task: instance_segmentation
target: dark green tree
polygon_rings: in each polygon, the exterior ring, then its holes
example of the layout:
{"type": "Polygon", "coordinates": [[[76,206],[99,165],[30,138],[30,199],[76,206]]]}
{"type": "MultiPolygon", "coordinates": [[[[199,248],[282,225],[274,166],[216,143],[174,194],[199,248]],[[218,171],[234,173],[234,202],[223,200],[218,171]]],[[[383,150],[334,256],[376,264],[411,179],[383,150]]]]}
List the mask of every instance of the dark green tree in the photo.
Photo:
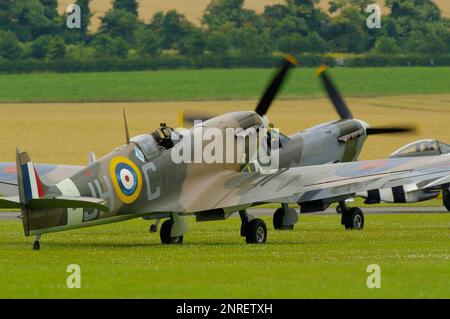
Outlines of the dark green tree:
{"type": "Polygon", "coordinates": [[[125,58],[128,54],[128,44],[123,38],[119,37],[114,38],[106,34],[98,34],[92,42],[92,46],[93,46],[95,50],[95,54],[97,58],[116,57],[120,57],[125,58]]]}
{"type": "Polygon", "coordinates": [[[373,45],[374,39],[369,28],[368,30],[366,23],[367,18],[366,15],[360,12],[359,8],[349,6],[347,7],[343,7],[338,15],[332,17],[330,22],[327,26],[325,33],[325,38],[330,42],[331,50],[336,52],[359,53],[367,52],[373,45]]]}
{"type": "Polygon", "coordinates": [[[8,31],[4,31],[0,30],[0,57],[6,59],[11,60],[20,58],[21,54],[22,54],[22,50],[18,40],[14,33],[8,31]]]}
{"type": "Polygon", "coordinates": [[[51,36],[47,35],[45,35],[38,38],[32,42],[31,49],[31,55],[33,58],[42,59],[46,57],[48,53],[49,49],[49,45],[51,40],[51,36]]]}
{"type": "Polygon", "coordinates": [[[188,35],[179,41],[178,40],[177,48],[180,54],[194,57],[199,56],[203,54],[206,46],[206,37],[203,31],[199,29],[194,29],[188,35]]]}
{"type": "Polygon", "coordinates": [[[88,30],[90,23],[92,15],[89,5],[90,0],[77,0],[76,3],[80,8],[81,12],[81,33],[83,34],[83,38],[86,38],[87,33],[88,35],[88,30]]]}
{"type": "Polygon", "coordinates": [[[228,38],[223,34],[223,33],[215,31],[217,32],[213,32],[208,36],[205,49],[211,53],[218,55],[225,55],[227,52],[230,46],[228,38]]]}
{"type": "Polygon", "coordinates": [[[385,0],[385,5],[390,8],[392,17],[408,17],[412,20],[429,21],[437,21],[441,19],[441,12],[438,6],[431,0],[385,0]]]}
{"type": "Polygon", "coordinates": [[[12,30],[14,29],[13,24],[14,26],[13,18],[15,14],[15,8],[17,7],[17,3],[10,1],[0,1],[0,29],[5,30],[12,30]]]}
{"type": "Polygon", "coordinates": [[[450,37],[450,31],[449,24],[441,17],[441,13],[437,5],[432,0],[386,0],[386,4],[391,10],[391,14],[383,20],[384,26],[382,29],[382,35],[394,38],[401,49],[406,52],[424,54],[442,54],[450,52],[450,45],[448,45],[450,37]]]}
{"type": "Polygon", "coordinates": [[[261,55],[265,54],[269,51],[270,47],[268,44],[267,34],[262,33],[258,31],[255,27],[248,27],[242,28],[235,29],[231,31],[231,44],[235,49],[239,50],[242,54],[251,55],[261,55]]]}
{"type": "Polygon", "coordinates": [[[311,32],[307,37],[308,42],[309,40],[310,48],[310,52],[315,53],[325,53],[327,50],[327,43],[323,37],[321,37],[318,33],[314,32],[311,32]]]}
{"type": "Polygon", "coordinates": [[[300,35],[300,34],[291,33],[283,36],[277,41],[277,45],[280,51],[291,54],[296,54],[308,52],[312,50],[310,41],[307,36],[300,35]]]}
{"type": "Polygon", "coordinates": [[[361,13],[365,12],[365,10],[370,4],[374,4],[378,3],[374,0],[333,0],[329,2],[329,7],[328,12],[333,13],[337,12],[347,7],[353,7],[358,9],[361,13]]]}
{"type": "Polygon", "coordinates": [[[272,50],[280,50],[284,51],[289,49],[298,52],[301,48],[309,47],[307,38],[305,39],[310,33],[315,32],[320,36],[323,37],[326,27],[329,22],[330,17],[316,6],[318,2],[317,0],[287,0],[285,4],[279,4],[271,6],[266,6],[263,15],[262,14],[266,33],[269,34],[269,41],[272,50]],[[296,43],[289,44],[288,41],[290,38],[297,41],[300,45],[296,43]]]}
{"type": "Polygon", "coordinates": [[[44,8],[44,13],[47,18],[52,19],[53,19],[58,16],[57,8],[58,6],[58,1],[56,0],[40,0],[40,1],[44,8]]]}
{"type": "Polygon", "coordinates": [[[110,56],[114,56],[115,54],[115,48],[114,39],[110,36],[106,34],[97,34],[93,40],[90,44],[94,49],[95,51],[95,56],[98,58],[104,58],[110,56]]]}
{"type": "Polygon", "coordinates": [[[89,0],[78,0],[74,3],[80,7],[81,19],[80,29],[76,28],[70,29],[65,26],[68,15],[64,16],[63,26],[62,29],[64,30],[62,34],[67,44],[76,44],[82,42],[88,42],[92,36],[89,32],[89,27],[92,14],[89,7],[89,0]]]}
{"type": "Polygon", "coordinates": [[[101,17],[101,25],[99,30],[100,34],[107,34],[113,37],[121,37],[131,44],[135,40],[133,39],[134,33],[137,29],[140,24],[135,15],[123,9],[113,9],[106,12],[105,16],[101,17]]]}
{"type": "Polygon", "coordinates": [[[385,36],[382,36],[377,39],[374,47],[372,50],[373,53],[390,55],[397,54],[401,52],[401,48],[398,46],[397,41],[393,38],[385,36]]]}
{"type": "Polygon", "coordinates": [[[161,39],[156,32],[151,29],[143,27],[140,27],[135,33],[135,37],[137,52],[142,56],[151,56],[155,55],[159,52],[161,45],[162,40],[161,39]]]}
{"type": "Polygon", "coordinates": [[[186,19],[184,15],[178,13],[174,10],[171,10],[166,13],[161,12],[157,12],[153,17],[149,27],[157,33],[162,40],[162,49],[173,49],[177,48],[179,42],[186,38],[194,30],[194,26],[186,19]]]}
{"type": "Polygon", "coordinates": [[[208,5],[202,17],[202,24],[207,27],[209,31],[228,31],[234,28],[238,28],[252,26],[260,29],[262,25],[261,17],[251,10],[244,9],[244,0],[212,0],[208,5]]]}
{"type": "Polygon", "coordinates": [[[128,55],[128,45],[126,41],[121,37],[115,37],[113,45],[114,45],[114,49],[113,54],[118,57],[122,58],[126,58],[128,55]]]}
{"type": "Polygon", "coordinates": [[[273,30],[277,27],[279,22],[283,19],[290,14],[290,12],[288,8],[285,4],[276,4],[274,5],[265,7],[263,15],[262,14],[263,19],[264,27],[268,29],[269,30],[273,30]]]}
{"type": "Polygon", "coordinates": [[[321,32],[324,23],[326,23],[329,17],[321,10],[316,6],[319,2],[319,0],[286,0],[287,6],[289,10],[291,16],[297,17],[298,19],[302,19],[306,22],[309,32],[321,32]]]}
{"type": "Polygon", "coordinates": [[[136,0],[114,0],[113,4],[113,8],[116,10],[118,10],[122,9],[132,14],[137,17],[138,15],[138,4],[136,0]]]}
{"type": "Polygon", "coordinates": [[[15,33],[19,41],[28,41],[33,40],[43,35],[50,34],[55,34],[61,31],[59,27],[60,20],[49,17],[47,15],[46,7],[38,0],[22,0],[20,1],[14,1],[9,8],[8,16],[9,22],[7,22],[7,29],[15,33]]]}
{"type": "Polygon", "coordinates": [[[49,41],[47,57],[50,59],[55,60],[64,58],[66,53],[66,46],[63,38],[59,36],[55,36],[49,41]]]}

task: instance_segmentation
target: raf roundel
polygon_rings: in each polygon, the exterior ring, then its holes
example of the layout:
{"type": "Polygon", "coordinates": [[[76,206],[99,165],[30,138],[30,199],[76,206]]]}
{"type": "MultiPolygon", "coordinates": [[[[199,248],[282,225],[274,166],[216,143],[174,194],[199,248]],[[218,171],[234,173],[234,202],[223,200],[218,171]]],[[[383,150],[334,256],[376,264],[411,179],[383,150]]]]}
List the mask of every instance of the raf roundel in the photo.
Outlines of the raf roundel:
{"type": "Polygon", "coordinates": [[[140,193],[142,186],[142,177],[140,172],[137,166],[133,162],[128,159],[124,157],[116,157],[111,160],[110,167],[111,178],[112,178],[115,189],[119,197],[124,203],[129,204],[135,201],[138,197],[140,193]]]}
{"type": "Polygon", "coordinates": [[[122,192],[128,196],[132,195],[136,190],[137,186],[137,178],[136,174],[133,170],[128,164],[121,163],[117,165],[115,169],[116,177],[117,178],[122,192]]]}

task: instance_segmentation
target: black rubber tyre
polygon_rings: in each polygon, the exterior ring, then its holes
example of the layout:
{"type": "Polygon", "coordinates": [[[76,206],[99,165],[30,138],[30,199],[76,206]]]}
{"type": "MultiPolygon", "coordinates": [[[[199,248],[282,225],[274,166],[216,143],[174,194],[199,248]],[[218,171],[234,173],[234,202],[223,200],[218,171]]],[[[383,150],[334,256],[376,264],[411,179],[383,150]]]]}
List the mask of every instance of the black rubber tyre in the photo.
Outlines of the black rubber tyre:
{"type": "Polygon", "coordinates": [[[443,203],[444,207],[448,210],[446,211],[450,211],[450,190],[449,192],[448,187],[444,187],[442,189],[443,203]]]}
{"type": "Polygon", "coordinates": [[[348,215],[348,209],[344,206],[338,205],[336,208],[336,212],[341,215],[341,225],[343,225],[345,226],[348,215]]]}
{"type": "Polygon", "coordinates": [[[170,219],[166,219],[161,226],[160,231],[160,235],[161,243],[164,244],[182,244],[183,242],[183,236],[173,237],[170,236],[172,227],[174,222],[170,219]]]}
{"type": "Polygon", "coordinates": [[[267,236],[267,229],[266,225],[264,221],[260,219],[253,219],[248,223],[246,231],[246,242],[250,244],[261,244],[266,242],[267,236]]]}
{"type": "Polygon", "coordinates": [[[273,223],[274,229],[279,230],[293,230],[295,225],[283,226],[282,222],[284,215],[284,209],[282,208],[278,208],[275,212],[273,216],[273,223]]]}
{"type": "Polygon", "coordinates": [[[39,241],[35,241],[33,244],[33,250],[37,250],[36,251],[40,250],[40,243],[39,241]]]}
{"type": "Polygon", "coordinates": [[[343,219],[344,225],[347,230],[362,230],[364,227],[364,215],[361,209],[357,207],[353,207],[348,210],[345,215],[346,215],[343,219]]]}
{"type": "Polygon", "coordinates": [[[149,231],[150,233],[154,233],[157,232],[158,228],[158,226],[154,224],[152,224],[151,226],[150,224],[149,231]]]}
{"type": "Polygon", "coordinates": [[[274,229],[278,230],[282,229],[282,220],[284,216],[284,212],[282,208],[278,208],[274,213],[273,218],[273,223],[274,229]]]}
{"type": "Polygon", "coordinates": [[[341,213],[341,225],[344,225],[345,226],[347,222],[348,218],[348,214],[349,216],[348,212],[344,212],[346,213],[341,213]]]}

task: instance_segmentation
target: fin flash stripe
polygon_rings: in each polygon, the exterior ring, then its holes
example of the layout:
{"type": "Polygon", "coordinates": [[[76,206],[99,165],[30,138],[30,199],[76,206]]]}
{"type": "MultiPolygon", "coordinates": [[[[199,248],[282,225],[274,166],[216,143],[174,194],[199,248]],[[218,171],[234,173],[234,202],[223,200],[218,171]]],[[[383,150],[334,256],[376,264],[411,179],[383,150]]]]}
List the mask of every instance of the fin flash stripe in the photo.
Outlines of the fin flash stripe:
{"type": "Polygon", "coordinates": [[[45,196],[43,185],[36,171],[32,162],[27,163],[22,165],[23,182],[24,186],[26,200],[35,199],[41,198],[45,196]]]}

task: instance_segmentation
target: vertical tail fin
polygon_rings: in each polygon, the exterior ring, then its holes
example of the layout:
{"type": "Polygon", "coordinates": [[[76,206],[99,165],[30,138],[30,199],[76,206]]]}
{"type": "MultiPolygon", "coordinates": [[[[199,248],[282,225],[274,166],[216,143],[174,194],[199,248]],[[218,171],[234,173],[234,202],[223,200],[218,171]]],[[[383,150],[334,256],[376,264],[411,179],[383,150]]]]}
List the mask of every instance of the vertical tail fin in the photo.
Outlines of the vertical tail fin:
{"type": "MultiPolygon", "coordinates": [[[[61,189],[58,186],[48,185],[42,182],[30,158],[26,152],[16,151],[16,164],[20,205],[22,220],[25,236],[40,235],[47,232],[57,231],[63,229],[63,227],[72,228],[82,226],[83,209],[94,209],[104,211],[110,211],[105,200],[97,198],[80,196],[79,191],[70,179],[65,180],[73,184],[65,190],[61,189]]],[[[13,202],[17,205],[17,199],[13,202]]]]}
{"type": "Polygon", "coordinates": [[[45,196],[45,186],[42,182],[29,156],[26,152],[20,152],[17,148],[16,160],[18,181],[19,191],[20,200],[22,204],[28,204],[29,200],[33,199],[37,199],[41,198],[45,196]]]}
{"type": "Polygon", "coordinates": [[[21,206],[22,219],[24,230],[26,236],[30,235],[30,230],[29,226],[31,209],[27,206],[31,199],[38,199],[44,197],[46,192],[47,186],[43,184],[29,156],[26,152],[21,152],[16,148],[16,164],[18,183],[19,195],[21,206]]]}

